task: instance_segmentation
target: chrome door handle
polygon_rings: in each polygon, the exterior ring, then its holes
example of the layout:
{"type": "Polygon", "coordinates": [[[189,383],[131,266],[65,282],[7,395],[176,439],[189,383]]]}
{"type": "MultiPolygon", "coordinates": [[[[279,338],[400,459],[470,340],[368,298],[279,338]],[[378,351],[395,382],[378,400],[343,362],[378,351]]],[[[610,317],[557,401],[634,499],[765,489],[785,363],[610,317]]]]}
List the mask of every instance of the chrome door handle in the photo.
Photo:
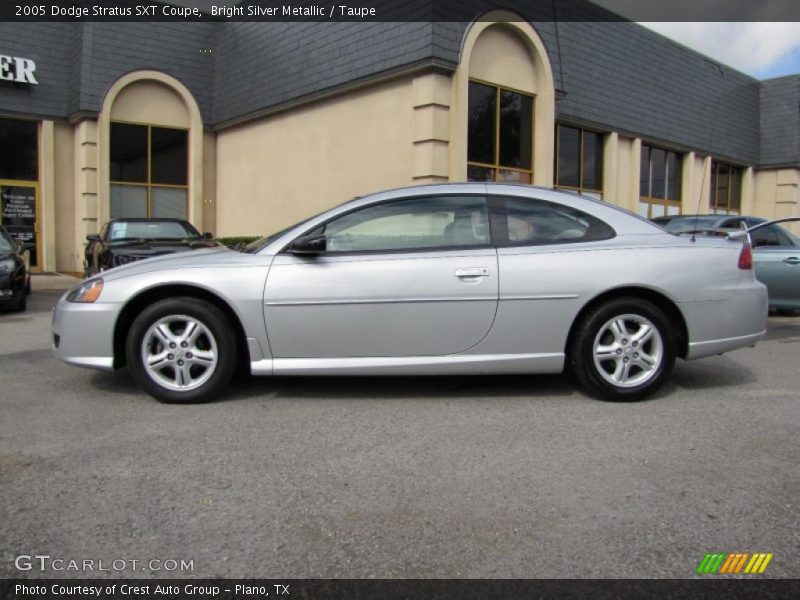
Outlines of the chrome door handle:
{"type": "Polygon", "coordinates": [[[800,264],[800,258],[796,257],[790,257],[783,259],[782,263],[783,262],[789,264],[800,264]]]}
{"type": "Polygon", "coordinates": [[[465,268],[459,269],[455,271],[455,276],[459,278],[468,278],[485,277],[489,275],[489,269],[484,267],[478,268],[465,268]]]}

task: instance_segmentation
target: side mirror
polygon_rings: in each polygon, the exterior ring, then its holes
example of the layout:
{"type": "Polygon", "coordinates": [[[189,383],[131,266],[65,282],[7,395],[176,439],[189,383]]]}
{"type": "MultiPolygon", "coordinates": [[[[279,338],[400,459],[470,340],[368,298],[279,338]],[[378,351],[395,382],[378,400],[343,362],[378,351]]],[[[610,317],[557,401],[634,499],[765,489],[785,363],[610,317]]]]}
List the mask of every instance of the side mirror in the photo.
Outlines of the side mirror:
{"type": "Polygon", "coordinates": [[[86,236],[86,240],[89,242],[98,242],[98,243],[102,241],[100,236],[97,234],[90,234],[86,236]]]}
{"type": "Polygon", "coordinates": [[[214,238],[214,234],[210,232],[204,232],[202,236],[204,240],[213,240],[214,238]]]}
{"type": "Polygon", "coordinates": [[[305,255],[319,254],[326,251],[326,236],[317,234],[318,235],[304,235],[294,241],[289,248],[289,251],[294,254],[305,255]]]}

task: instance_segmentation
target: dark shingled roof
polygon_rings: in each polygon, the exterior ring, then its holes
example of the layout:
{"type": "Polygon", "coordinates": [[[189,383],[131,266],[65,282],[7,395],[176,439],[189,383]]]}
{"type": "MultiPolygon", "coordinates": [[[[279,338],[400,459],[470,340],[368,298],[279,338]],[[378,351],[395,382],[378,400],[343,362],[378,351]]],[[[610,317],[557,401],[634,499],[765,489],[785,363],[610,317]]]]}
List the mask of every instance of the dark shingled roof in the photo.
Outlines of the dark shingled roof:
{"type": "MultiPolygon", "coordinates": [[[[197,99],[205,125],[219,129],[299,101],[310,99],[362,81],[413,68],[454,69],[459,62],[461,43],[469,22],[482,11],[486,0],[468,0],[450,7],[450,22],[354,23],[301,22],[289,23],[250,22],[162,23],[0,23],[3,53],[36,60],[40,85],[0,85],[0,113],[30,115],[61,119],[99,112],[107,88],[124,73],[142,68],[164,71],[182,81],[197,99]]],[[[597,7],[582,0],[559,0],[558,4],[508,0],[502,5],[529,19],[546,46],[557,88],[564,92],[556,107],[558,120],[636,136],[682,150],[700,150],[737,163],[771,166],[800,164],[800,75],[760,82],[631,22],[597,22],[597,7]],[[559,23],[552,19],[555,4],[559,23]]]]}

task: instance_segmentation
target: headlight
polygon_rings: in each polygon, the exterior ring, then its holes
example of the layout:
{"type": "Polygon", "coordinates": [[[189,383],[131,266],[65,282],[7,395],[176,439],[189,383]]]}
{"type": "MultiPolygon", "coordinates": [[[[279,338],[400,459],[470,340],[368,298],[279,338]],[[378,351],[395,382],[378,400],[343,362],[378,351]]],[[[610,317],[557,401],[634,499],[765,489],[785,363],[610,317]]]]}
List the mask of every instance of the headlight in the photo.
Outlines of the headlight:
{"type": "Polygon", "coordinates": [[[0,274],[4,274],[9,272],[13,270],[15,266],[15,262],[11,259],[7,259],[5,260],[0,260],[0,274]]]}
{"type": "Polygon", "coordinates": [[[66,296],[66,300],[70,302],[81,303],[94,303],[99,297],[103,288],[103,279],[92,279],[84,282],[70,291],[66,296]]]}

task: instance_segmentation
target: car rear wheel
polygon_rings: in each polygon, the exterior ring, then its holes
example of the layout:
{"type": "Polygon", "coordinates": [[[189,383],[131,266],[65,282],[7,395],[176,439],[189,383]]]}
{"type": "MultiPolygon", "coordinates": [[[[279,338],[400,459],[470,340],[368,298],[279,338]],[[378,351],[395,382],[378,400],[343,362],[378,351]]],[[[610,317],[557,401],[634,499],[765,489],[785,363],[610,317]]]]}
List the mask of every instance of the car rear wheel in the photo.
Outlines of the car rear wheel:
{"type": "Polygon", "coordinates": [[[128,335],[126,347],[127,362],[134,377],[147,392],[160,401],[170,403],[188,403],[209,401],[218,396],[230,380],[236,365],[236,345],[232,327],[226,315],[212,304],[194,298],[184,297],[158,301],[146,308],[134,321],[128,335]]]}
{"type": "Polygon", "coordinates": [[[585,315],[577,327],[569,358],[571,369],[581,386],[591,394],[606,400],[619,401],[633,401],[642,399],[654,393],[662,384],[674,366],[675,356],[675,341],[667,318],[659,308],[650,302],[636,298],[620,298],[602,304],[585,315]]]}

